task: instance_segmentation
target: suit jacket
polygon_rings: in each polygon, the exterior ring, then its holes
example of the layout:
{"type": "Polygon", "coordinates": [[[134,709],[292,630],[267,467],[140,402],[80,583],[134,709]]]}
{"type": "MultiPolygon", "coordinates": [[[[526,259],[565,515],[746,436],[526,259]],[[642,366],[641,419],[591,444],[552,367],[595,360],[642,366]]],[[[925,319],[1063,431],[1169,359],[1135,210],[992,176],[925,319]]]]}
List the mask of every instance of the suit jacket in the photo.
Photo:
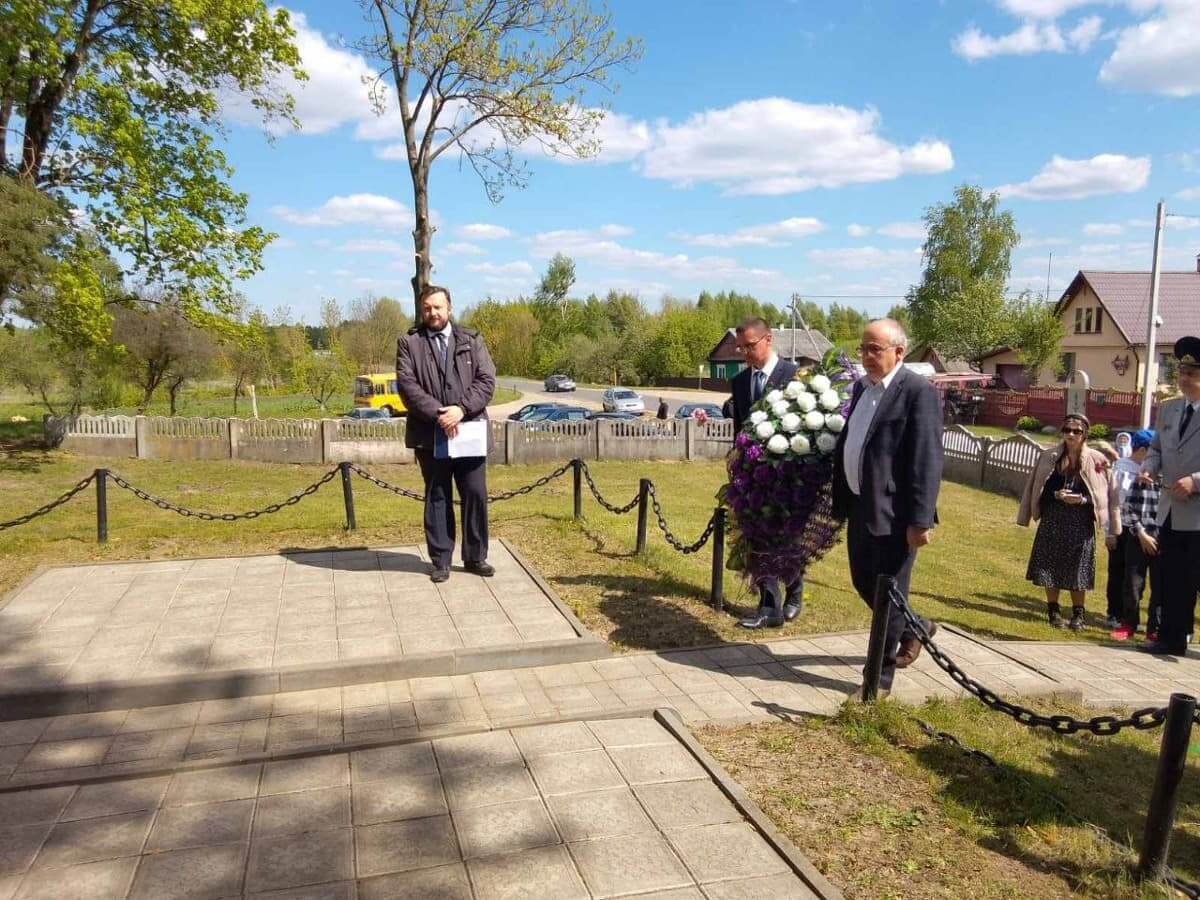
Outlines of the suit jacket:
{"type": "Polygon", "coordinates": [[[1143,465],[1143,471],[1162,476],[1163,486],[1159,499],[1158,522],[1160,527],[1170,514],[1173,528],[1182,531],[1200,531],[1200,494],[1194,492],[1185,500],[1176,499],[1170,492],[1171,485],[1181,478],[1190,475],[1200,484],[1200,423],[1200,411],[1196,412],[1186,434],[1180,440],[1179,431],[1186,401],[1181,397],[1164,402],[1158,412],[1155,433],[1148,455],[1143,465]]]}
{"type": "Polygon", "coordinates": [[[463,421],[487,420],[486,408],[494,393],[496,370],[479,332],[454,323],[452,329],[452,345],[447,352],[447,362],[453,367],[449,380],[444,377],[434,335],[423,325],[414,327],[398,339],[396,366],[398,389],[408,411],[405,441],[408,448],[432,450],[439,408],[449,405],[460,405],[464,411],[463,421]],[[455,396],[447,400],[447,381],[455,396]]]}
{"type": "MultiPolygon", "coordinates": [[[[857,501],[846,482],[844,467],[844,450],[849,428],[839,434],[834,456],[833,513],[839,519],[846,519],[857,504],[871,535],[882,536],[898,533],[910,526],[929,528],[937,523],[936,503],[943,470],[942,419],[936,389],[923,377],[901,367],[885,392],[869,428],[863,445],[860,491],[857,501]]],[[[864,379],[855,384],[849,416],[851,420],[864,388],[864,379]]]]}
{"type": "MultiPolygon", "coordinates": [[[[734,376],[731,382],[732,399],[727,402],[734,425],[735,434],[741,431],[750,414],[753,404],[751,400],[753,368],[748,367],[734,376]]],[[[791,380],[798,368],[796,364],[788,360],[779,358],[771,374],[767,379],[764,394],[771,389],[781,389],[791,380]]]]}

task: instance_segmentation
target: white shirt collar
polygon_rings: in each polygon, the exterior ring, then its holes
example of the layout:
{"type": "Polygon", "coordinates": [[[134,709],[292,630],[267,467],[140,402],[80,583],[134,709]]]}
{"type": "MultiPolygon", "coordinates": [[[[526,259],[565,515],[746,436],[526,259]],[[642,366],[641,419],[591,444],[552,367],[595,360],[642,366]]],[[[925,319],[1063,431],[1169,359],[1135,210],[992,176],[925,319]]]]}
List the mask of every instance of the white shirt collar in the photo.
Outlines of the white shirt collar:
{"type": "Polygon", "coordinates": [[[766,379],[769,378],[779,361],[779,357],[776,353],[772,352],[764,365],[757,371],[762,371],[766,379]]]}
{"type": "Polygon", "coordinates": [[[898,364],[886,375],[878,383],[872,383],[869,378],[867,379],[869,387],[877,387],[881,392],[886,390],[894,380],[901,369],[903,364],[898,364]]]}
{"type": "Polygon", "coordinates": [[[452,324],[450,320],[447,320],[447,322],[443,329],[430,332],[433,334],[442,334],[448,341],[452,332],[452,324]]]}

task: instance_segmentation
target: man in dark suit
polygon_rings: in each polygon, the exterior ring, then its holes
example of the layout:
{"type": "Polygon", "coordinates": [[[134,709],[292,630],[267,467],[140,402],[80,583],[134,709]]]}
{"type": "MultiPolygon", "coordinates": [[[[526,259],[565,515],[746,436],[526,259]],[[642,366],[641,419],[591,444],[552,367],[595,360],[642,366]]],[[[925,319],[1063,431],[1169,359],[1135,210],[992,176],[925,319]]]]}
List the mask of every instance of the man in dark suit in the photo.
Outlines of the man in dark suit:
{"type": "MultiPolygon", "coordinates": [[[[795,363],[779,358],[772,346],[772,330],[765,320],[756,317],[744,320],[735,330],[735,349],[746,360],[747,366],[731,380],[732,397],[724,405],[733,421],[735,434],[741,431],[755,404],[770,391],[784,388],[798,370],[795,363]]],[[[755,614],[739,621],[741,627],[752,629],[781,626],[798,615],[802,607],[803,581],[802,577],[788,583],[782,592],[778,579],[769,579],[759,584],[760,604],[755,614]]]]}
{"type": "MultiPolygon", "coordinates": [[[[867,324],[859,350],[867,376],[855,383],[847,423],[836,444],[833,495],[833,515],[848,522],[847,541],[850,570],[854,587],[869,607],[874,605],[877,576],[892,575],[906,598],[917,550],[928,543],[936,520],[936,503],[943,469],[942,422],[936,390],[927,380],[902,366],[908,338],[895,320],[881,319],[867,324]]],[[[907,629],[902,613],[893,606],[890,611],[880,691],[890,691],[896,668],[902,668],[914,662],[922,649],[917,636],[907,629]]],[[[925,621],[926,632],[933,636],[937,624],[925,621]]]]}
{"type": "Polygon", "coordinates": [[[396,367],[398,388],[407,409],[406,445],[414,450],[425,484],[424,528],[432,566],[431,579],[434,583],[447,581],[457,533],[451,483],[456,484],[461,501],[464,533],[462,555],[466,570],[482,576],[493,576],[494,568],[486,561],[488,546],[486,455],[452,457],[448,448],[449,439],[457,437],[460,423],[481,421],[487,426],[487,408],[495,389],[495,367],[479,333],[450,321],[451,301],[448,289],[431,285],[423,290],[418,306],[421,322],[398,339],[396,367]]]}

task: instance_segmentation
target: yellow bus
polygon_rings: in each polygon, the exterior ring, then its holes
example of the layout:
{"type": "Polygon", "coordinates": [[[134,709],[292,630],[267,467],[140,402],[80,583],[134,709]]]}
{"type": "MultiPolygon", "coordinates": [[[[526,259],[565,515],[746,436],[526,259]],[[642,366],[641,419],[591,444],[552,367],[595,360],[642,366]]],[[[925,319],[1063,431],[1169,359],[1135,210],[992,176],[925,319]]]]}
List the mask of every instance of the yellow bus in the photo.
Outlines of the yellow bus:
{"type": "Polygon", "coordinates": [[[354,403],[356,407],[385,408],[392,416],[403,415],[407,410],[398,392],[395,373],[384,373],[382,374],[368,374],[356,376],[354,384],[354,403]]]}

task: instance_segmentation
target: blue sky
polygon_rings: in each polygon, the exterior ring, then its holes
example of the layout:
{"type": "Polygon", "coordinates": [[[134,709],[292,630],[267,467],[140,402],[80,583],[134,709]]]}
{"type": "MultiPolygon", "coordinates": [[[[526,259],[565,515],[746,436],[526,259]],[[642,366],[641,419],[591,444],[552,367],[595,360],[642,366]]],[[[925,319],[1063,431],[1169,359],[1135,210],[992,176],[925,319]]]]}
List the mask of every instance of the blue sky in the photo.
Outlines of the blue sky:
{"type": "MultiPolygon", "coordinates": [[[[1001,190],[1025,240],[1014,258],[1013,287],[1044,290],[1048,255],[1053,252],[1051,294],[1058,295],[1078,268],[1143,269],[1149,266],[1155,201],[1165,197],[1170,213],[1164,261],[1168,268],[1192,268],[1200,245],[1200,7],[1198,0],[749,0],[665,0],[653,3],[615,0],[609,5],[619,32],[643,38],[645,55],[614,96],[595,96],[613,109],[599,133],[605,147],[595,161],[566,163],[533,154],[529,186],[491,204],[472,170],[447,154],[435,165],[430,198],[439,228],[434,240],[435,279],[452,287],[458,307],[530,291],[552,253],[563,251],[577,260],[577,292],[634,289],[653,308],[665,294],[692,298],[702,289],[748,291],[776,303],[795,293],[882,313],[920,275],[921,213],[965,181],[1001,190]]],[[[286,304],[297,317],[314,321],[323,296],[346,303],[367,291],[407,298],[411,264],[411,186],[405,162],[387,159],[400,123],[396,109],[376,118],[360,81],[367,63],[346,45],[366,28],[358,4],[345,0],[293,2],[309,81],[297,95],[303,128],[268,140],[251,115],[231,103],[228,151],[238,187],[251,195],[250,219],[282,236],[266,255],[266,271],[243,286],[252,302],[269,311],[286,304]]]]}

